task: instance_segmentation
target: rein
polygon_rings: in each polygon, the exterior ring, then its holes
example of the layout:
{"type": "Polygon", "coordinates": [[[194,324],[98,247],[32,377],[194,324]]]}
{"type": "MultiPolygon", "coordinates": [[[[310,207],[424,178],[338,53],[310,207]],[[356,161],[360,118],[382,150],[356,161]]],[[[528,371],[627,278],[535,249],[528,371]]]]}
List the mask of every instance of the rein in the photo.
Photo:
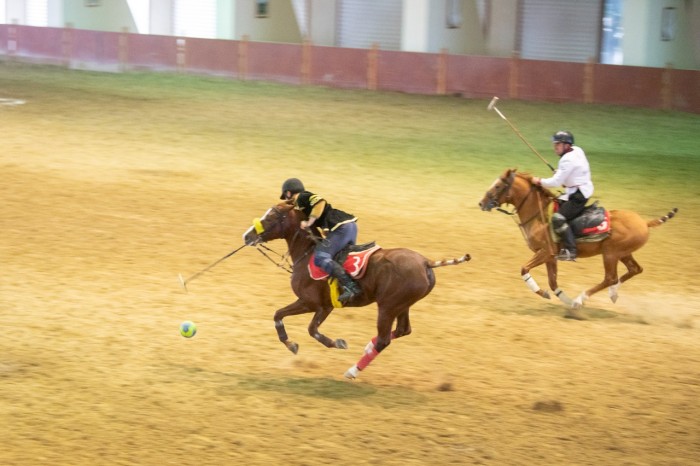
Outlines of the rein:
{"type": "MultiPolygon", "coordinates": [[[[306,257],[311,253],[314,248],[313,244],[305,251],[303,255],[293,262],[290,262],[291,252],[295,242],[299,237],[303,230],[298,229],[293,236],[288,249],[284,254],[280,254],[270,248],[263,243],[256,245],[256,249],[265,257],[278,267],[291,274],[293,273],[293,268],[306,257]],[[272,253],[279,257],[279,261],[270,257],[267,252],[272,253]]],[[[288,217],[285,213],[278,218],[280,224],[288,217]]],[[[311,240],[317,243],[317,239],[312,234],[307,232],[311,240]]],[[[277,209],[273,209],[279,214],[281,214],[277,209]]],[[[264,231],[260,236],[262,237],[265,233],[264,231]]]]}
{"type": "Polygon", "coordinates": [[[280,254],[263,244],[257,244],[256,248],[260,253],[278,267],[291,274],[293,265],[290,264],[289,259],[289,250],[284,254],[280,254]],[[278,262],[270,256],[264,251],[261,249],[263,249],[280,257],[280,261],[278,262]]]}
{"type": "MultiPolygon", "coordinates": [[[[496,210],[510,216],[516,215],[520,210],[521,208],[529,198],[536,190],[535,186],[531,184],[530,188],[527,194],[517,206],[513,205],[513,210],[509,211],[498,206],[496,210]]],[[[518,223],[519,228],[523,228],[539,216],[543,223],[547,223],[544,213],[544,207],[541,202],[541,198],[538,196],[538,211],[527,219],[518,223]]],[[[498,199],[502,194],[506,194],[505,201],[509,204],[510,193],[516,173],[512,172],[508,179],[500,179],[504,184],[503,190],[493,197],[498,199]]]]}

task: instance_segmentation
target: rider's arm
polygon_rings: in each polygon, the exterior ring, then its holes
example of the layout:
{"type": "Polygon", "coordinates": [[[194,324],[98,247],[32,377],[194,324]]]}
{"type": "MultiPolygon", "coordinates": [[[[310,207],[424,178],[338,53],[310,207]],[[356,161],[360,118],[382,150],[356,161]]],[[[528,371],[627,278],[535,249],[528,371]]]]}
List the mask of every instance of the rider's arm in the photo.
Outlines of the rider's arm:
{"type": "Polygon", "coordinates": [[[554,173],[552,177],[548,178],[543,178],[539,180],[539,184],[544,187],[549,188],[557,188],[563,186],[565,183],[565,181],[573,167],[572,161],[566,157],[562,157],[559,162],[557,169],[554,173]]]}
{"type": "Polygon", "coordinates": [[[313,225],[317,218],[319,218],[323,213],[324,209],[326,205],[326,200],[319,200],[312,208],[311,212],[310,212],[307,224],[309,226],[313,225]]]}

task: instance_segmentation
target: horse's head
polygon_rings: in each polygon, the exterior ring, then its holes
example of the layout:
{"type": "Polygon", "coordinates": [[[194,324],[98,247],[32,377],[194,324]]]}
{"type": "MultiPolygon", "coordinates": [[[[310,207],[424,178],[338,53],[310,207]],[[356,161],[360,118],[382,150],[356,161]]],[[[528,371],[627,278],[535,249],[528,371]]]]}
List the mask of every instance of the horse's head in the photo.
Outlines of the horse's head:
{"type": "Polygon", "coordinates": [[[246,245],[250,246],[276,239],[286,238],[292,233],[297,233],[300,223],[300,213],[293,209],[293,204],[287,202],[283,202],[267,210],[261,218],[257,218],[253,220],[253,224],[243,235],[243,240],[246,245]]]}
{"type": "Polygon", "coordinates": [[[505,203],[509,203],[511,189],[514,183],[517,171],[516,169],[508,169],[500,177],[496,179],[487,191],[479,204],[482,211],[489,211],[500,206],[505,203]]]}

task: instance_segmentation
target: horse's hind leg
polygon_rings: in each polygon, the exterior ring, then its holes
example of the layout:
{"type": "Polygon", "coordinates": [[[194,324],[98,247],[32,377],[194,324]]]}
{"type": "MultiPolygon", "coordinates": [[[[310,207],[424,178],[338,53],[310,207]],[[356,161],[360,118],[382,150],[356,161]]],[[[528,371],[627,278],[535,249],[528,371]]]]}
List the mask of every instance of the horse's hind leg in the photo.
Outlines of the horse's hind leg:
{"type": "Polygon", "coordinates": [[[634,276],[642,273],[643,269],[638,262],[634,259],[632,255],[623,257],[619,260],[625,265],[628,270],[620,279],[618,282],[610,286],[609,291],[609,296],[613,303],[617,302],[618,295],[617,291],[620,285],[634,276]]]}
{"type": "MultiPolygon", "coordinates": [[[[395,329],[391,333],[391,340],[405,336],[411,335],[412,331],[410,324],[409,311],[403,313],[397,317],[397,324],[395,329]]],[[[369,343],[365,346],[365,353],[371,352],[369,351],[376,346],[378,337],[374,336],[369,343]]]]}
{"type": "MultiPolygon", "coordinates": [[[[389,346],[393,338],[398,338],[397,332],[392,332],[392,328],[394,317],[380,307],[377,328],[378,332],[377,336],[372,339],[365,348],[365,352],[356,365],[353,366],[345,372],[345,377],[353,379],[356,378],[360,371],[364,370],[385,348],[389,346]]],[[[399,316],[406,315],[401,321],[408,325],[408,308],[404,311],[400,312],[399,316]]]]}
{"type": "Polygon", "coordinates": [[[392,339],[410,335],[412,331],[411,324],[410,326],[409,310],[401,314],[397,318],[397,324],[395,330],[392,332],[391,337],[392,339]]]}
{"type": "Polygon", "coordinates": [[[615,285],[618,281],[617,267],[618,261],[618,257],[613,255],[604,255],[603,260],[605,273],[603,281],[591,288],[581,293],[578,297],[574,299],[573,308],[577,309],[581,308],[587,299],[594,294],[603,289],[615,285]]]}

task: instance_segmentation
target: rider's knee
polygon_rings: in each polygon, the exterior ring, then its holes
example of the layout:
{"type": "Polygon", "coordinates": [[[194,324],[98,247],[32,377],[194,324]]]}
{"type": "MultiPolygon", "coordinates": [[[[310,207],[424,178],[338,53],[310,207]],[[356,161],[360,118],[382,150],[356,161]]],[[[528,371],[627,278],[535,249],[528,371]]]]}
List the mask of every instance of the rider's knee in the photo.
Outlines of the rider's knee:
{"type": "Polygon", "coordinates": [[[559,232],[565,230],[568,225],[567,224],[567,219],[561,214],[557,212],[552,215],[552,225],[555,231],[559,232]]]}
{"type": "Polygon", "coordinates": [[[328,267],[328,264],[332,263],[332,258],[330,254],[326,252],[321,251],[317,251],[314,256],[314,264],[318,267],[324,270],[328,267]]]}

